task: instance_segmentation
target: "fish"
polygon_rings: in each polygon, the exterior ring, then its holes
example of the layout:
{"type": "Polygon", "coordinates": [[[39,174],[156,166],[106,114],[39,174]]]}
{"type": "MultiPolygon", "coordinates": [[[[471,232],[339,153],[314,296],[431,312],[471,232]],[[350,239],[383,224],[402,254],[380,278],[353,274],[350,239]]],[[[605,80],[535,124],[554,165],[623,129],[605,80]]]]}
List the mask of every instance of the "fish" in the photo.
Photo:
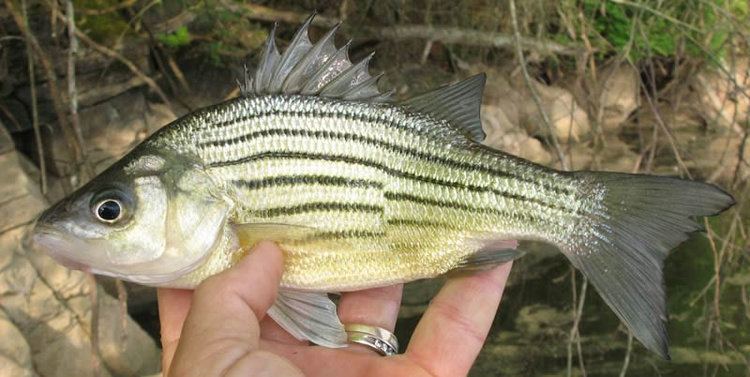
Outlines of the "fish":
{"type": "Polygon", "coordinates": [[[663,264],[670,250],[701,229],[699,217],[717,215],[734,204],[733,196],[713,184],[670,177],[612,172],[558,171],[485,146],[480,110],[486,77],[483,73],[398,102],[392,99],[394,91],[379,90],[380,75],[369,74],[370,55],[355,64],[348,58],[349,43],[337,48],[333,40],[339,24],[314,43],[307,36],[314,14],[300,27],[283,53],[275,45],[275,24],[262,49],[256,70],[245,69],[239,97],[194,111],[161,128],[88,183],[42,213],[29,234],[30,246],[69,267],[155,287],[194,288],[203,280],[234,265],[260,240],[274,240],[284,252],[284,267],[278,297],[267,314],[295,337],[328,347],[346,346],[346,335],[329,294],[390,285],[465,271],[483,270],[519,258],[525,251],[508,245],[507,240],[536,240],[555,245],[590,281],[607,304],[646,348],[669,359],[663,264]]]}

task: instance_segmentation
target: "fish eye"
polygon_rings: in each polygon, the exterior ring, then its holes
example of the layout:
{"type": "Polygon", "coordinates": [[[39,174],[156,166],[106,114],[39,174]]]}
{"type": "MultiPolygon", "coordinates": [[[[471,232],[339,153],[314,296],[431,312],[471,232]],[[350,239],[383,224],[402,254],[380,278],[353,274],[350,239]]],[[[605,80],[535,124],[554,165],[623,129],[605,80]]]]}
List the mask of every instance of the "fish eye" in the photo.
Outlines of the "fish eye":
{"type": "Polygon", "coordinates": [[[103,222],[108,223],[115,223],[123,217],[123,208],[122,204],[119,200],[113,199],[104,199],[96,204],[94,208],[94,213],[97,219],[103,222]]]}

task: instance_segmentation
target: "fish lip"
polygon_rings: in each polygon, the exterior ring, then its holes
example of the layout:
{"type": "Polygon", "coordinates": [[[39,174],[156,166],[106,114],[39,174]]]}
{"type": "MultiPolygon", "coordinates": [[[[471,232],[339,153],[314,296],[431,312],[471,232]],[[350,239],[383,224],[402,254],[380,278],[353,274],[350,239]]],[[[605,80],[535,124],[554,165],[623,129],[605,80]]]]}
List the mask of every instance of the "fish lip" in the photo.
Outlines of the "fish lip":
{"type": "Polygon", "coordinates": [[[31,233],[26,239],[24,243],[26,248],[37,252],[41,252],[49,256],[58,263],[70,269],[90,272],[90,266],[74,260],[56,251],[53,245],[49,245],[50,241],[49,238],[65,242],[61,232],[52,226],[37,222],[31,233]],[[45,243],[44,237],[48,238],[45,243]]]}

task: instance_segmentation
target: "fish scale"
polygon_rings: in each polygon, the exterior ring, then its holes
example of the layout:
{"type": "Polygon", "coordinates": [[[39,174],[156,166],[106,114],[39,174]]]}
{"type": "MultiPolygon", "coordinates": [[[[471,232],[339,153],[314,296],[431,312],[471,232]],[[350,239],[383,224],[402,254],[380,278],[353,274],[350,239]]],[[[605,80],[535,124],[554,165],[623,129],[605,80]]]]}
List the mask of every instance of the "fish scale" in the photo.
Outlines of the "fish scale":
{"type": "Polygon", "coordinates": [[[275,240],[286,254],[278,298],[267,314],[295,337],[329,347],[346,345],[346,334],[327,293],[370,288],[437,276],[454,270],[475,271],[511,261],[524,253],[509,247],[508,240],[540,240],[554,245],[585,275],[614,312],[646,347],[668,359],[665,294],[661,267],[669,251],[701,228],[695,217],[716,215],[734,203],[732,196],[713,185],[667,177],[601,172],[559,172],[484,146],[480,110],[485,75],[478,75],[399,102],[388,101],[391,92],[381,92],[367,68],[370,57],[353,65],[347,56],[348,45],[337,49],[333,42],[334,29],[313,45],[307,35],[311,19],[307,20],[282,55],[276,47],[272,30],[255,72],[247,71],[241,86],[242,97],[195,111],[162,128],[96,178],[41,215],[30,238],[35,246],[71,266],[144,284],[191,289],[210,276],[233,266],[261,239],[275,240]]]}
{"type": "MultiPolygon", "coordinates": [[[[445,273],[478,248],[482,239],[548,238],[546,234],[560,231],[559,222],[567,220],[576,209],[554,195],[558,192],[569,192],[573,186],[554,172],[540,166],[524,164],[526,179],[519,185],[507,185],[520,175],[517,169],[505,171],[497,167],[510,164],[497,161],[510,157],[494,154],[495,163],[491,165],[485,149],[437,148],[448,143],[460,145],[460,133],[435,126],[438,121],[417,113],[413,114],[383,105],[373,106],[367,103],[349,103],[312,97],[269,96],[239,99],[229,104],[214,119],[222,119],[211,127],[202,122],[186,122],[171,130],[172,135],[192,134],[197,136],[188,143],[178,137],[171,140],[168,133],[158,140],[159,146],[199,155],[218,180],[231,181],[243,211],[237,222],[270,222],[314,227],[318,233],[335,232],[338,253],[321,253],[331,248],[331,240],[314,240],[284,245],[287,252],[287,270],[282,279],[282,286],[298,289],[343,291],[413,280],[445,273]],[[371,171],[365,186],[342,185],[363,169],[371,171]],[[383,262],[387,258],[405,266],[402,271],[393,271],[393,264],[383,262]],[[408,244],[402,241],[416,235],[422,238],[408,244]],[[242,183],[263,181],[262,188],[242,183]],[[487,169],[470,169],[483,164],[487,169]],[[343,264],[354,267],[350,269],[339,268],[343,264]],[[304,179],[311,176],[324,179],[304,179]],[[298,266],[317,266],[312,269],[298,266]]],[[[198,280],[215,272],[199,270],[191,277],[198,280]]]]}

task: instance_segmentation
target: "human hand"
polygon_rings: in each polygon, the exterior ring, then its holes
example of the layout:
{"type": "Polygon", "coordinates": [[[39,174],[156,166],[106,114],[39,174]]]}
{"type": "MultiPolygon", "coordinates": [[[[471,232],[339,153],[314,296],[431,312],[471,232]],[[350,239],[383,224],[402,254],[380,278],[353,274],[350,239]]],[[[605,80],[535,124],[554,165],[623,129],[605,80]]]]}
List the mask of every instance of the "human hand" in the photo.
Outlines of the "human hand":
{"type": "MultiPolygon", "coordinates": [[[[174,289],[159,289],[158,294],[162,336],[164,376],[317,376],[328,375],[371,376],[391,375],[402,376],[454,376],[467,374],[482,346],[493,320],[511,267],[511,263],[467,276],[451,278],[432,301],[419,323],[405,352],[397,356],[383,357],[363,346],[334,349],[311,345],[293,338],[264,314],[274,301],[282,270],[282,252],[271,242],[262,242],[236,266],[205,281],[194,292],[174,289]]],[[[342,323],[357,323],[381,327],[393,332],[401,299],[401,285],[342,294],[337,311],[342,323]]]]}

